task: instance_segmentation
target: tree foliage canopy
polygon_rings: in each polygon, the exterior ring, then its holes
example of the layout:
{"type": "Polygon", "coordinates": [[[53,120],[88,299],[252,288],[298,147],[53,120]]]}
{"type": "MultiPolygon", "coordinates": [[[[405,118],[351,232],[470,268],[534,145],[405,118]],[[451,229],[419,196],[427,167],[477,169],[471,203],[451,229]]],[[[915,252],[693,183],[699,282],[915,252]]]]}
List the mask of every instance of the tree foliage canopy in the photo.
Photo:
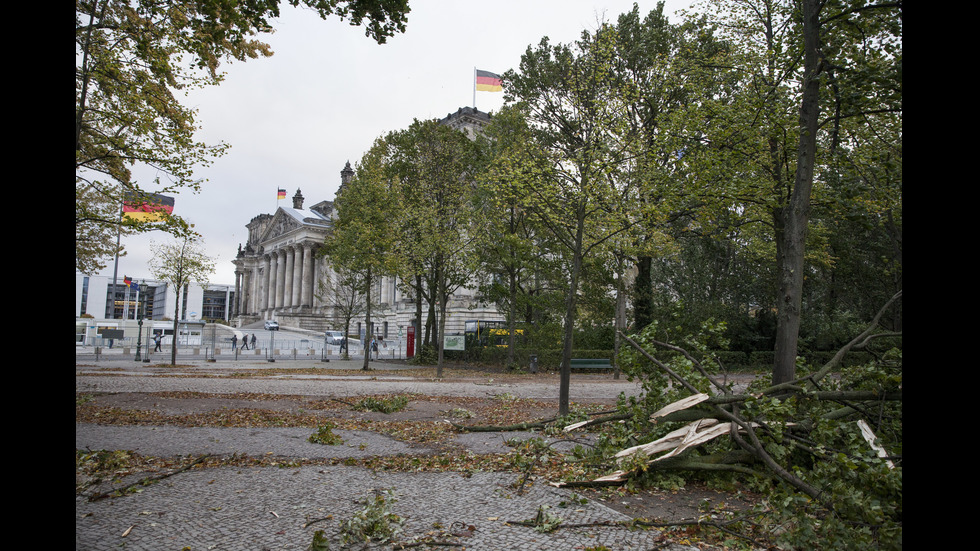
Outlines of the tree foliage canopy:
{"type": "MultiPolygon", "coordinates": [[[[121,219],[118,212],[125,197],[144,197],[147,192],[167,194],[199,189],[202,182],[194,178],[194,169],[207,166],[227,150],[228,144],[206,144],[195,140],[195,110],[181,104],[179,95],[198,87],[219,84],[224,76],[219,71],[221,62],[273,55],[268,46],[255,37],[273,30],[268,20],[279,15],[281,0],[234,2],[222,0],[76,0],[76,269],[87,273],[100,269],[116,249],[113,241],[116,231],[139,232],[160,228],[178,235],[188,230],[185,221],[169,216],[163,224],[143,224],[121,219]],[[136,182],[131,174],[134,166],[149,167],[167,181],[136,182]]],[[[383,44],[387,37],[404,30],[408,9],[407,0],[287,0],[290,5],[311,8],[324,18],[337,16],[355,25],[364,25],[366,35],[383,44]]]]}

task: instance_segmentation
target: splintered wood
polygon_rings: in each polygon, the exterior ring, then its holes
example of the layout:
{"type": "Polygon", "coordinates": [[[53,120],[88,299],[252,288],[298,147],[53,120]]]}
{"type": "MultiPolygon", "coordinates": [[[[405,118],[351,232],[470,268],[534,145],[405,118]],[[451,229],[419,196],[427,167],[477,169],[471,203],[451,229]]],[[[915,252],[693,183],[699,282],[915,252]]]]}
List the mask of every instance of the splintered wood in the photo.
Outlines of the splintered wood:
{"type": "MultiPolygon", "coordinates": [[[[716,419],[703,419],[691,423],[666,435],[655,441],[625,449],[616,454],[617,461],[621,462],[630,456],[641,453],[648,457],[665,452],[669,453],[651,459],[650,463],[678,455],[686,450],[700,445],[720,436],[730,433],[732,425],[728,423],[721,423],[716,419]]],[[[665,407],[651,415],[651,420],[667,416],[671,413],[692,407],[709,399],[708,394],[696,394],[673,403],[665,407]]],[[[620,469],[611,474],[595,479],[595,482],[609,482],[622,481],[628,472],[620,469]]],[[[565,431],[573,430],[583,424],[581,422],[565,427],[565,431]]]]}

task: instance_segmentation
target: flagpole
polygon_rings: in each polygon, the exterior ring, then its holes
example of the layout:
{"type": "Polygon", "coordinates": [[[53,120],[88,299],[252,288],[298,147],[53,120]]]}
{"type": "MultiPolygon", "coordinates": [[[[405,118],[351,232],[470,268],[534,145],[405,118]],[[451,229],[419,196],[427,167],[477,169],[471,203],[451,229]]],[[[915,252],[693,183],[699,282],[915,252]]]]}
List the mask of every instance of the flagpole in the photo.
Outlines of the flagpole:
{"type": "Polygon", "coordinates": [[[117,234],[116,247],[114,257],[114,264],[112,286],[109,298],[110,303],[108,318],[106,319],[114,319],[115,297],[115,290],[118,272],[118,267],[119,251],[121,240],[121,228],[124,217],[124,204],[125,198],[120,202],[119,217],[119,222],[117,226],[117,234]]]}
{"type": "Polygon", "coordinates": [[[476,88],[477,74],[477,70],[475,66],[474,65],[473,80],[473,107],[475,112],[477,110],[476,101],[476,88]]]}

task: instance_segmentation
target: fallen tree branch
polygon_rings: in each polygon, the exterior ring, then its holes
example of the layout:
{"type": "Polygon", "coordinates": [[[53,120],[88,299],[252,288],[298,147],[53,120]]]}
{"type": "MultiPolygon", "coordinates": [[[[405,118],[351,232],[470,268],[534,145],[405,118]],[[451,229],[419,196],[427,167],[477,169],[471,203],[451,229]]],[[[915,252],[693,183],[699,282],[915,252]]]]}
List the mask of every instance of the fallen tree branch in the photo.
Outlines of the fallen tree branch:
{"type": "Polygon", "coordinates": [[[865,346],[873,337],[873,333],[885,312],[897,301],[902,298],[903,292],[899,291],[889,299],[876,314],[865,330],[841,348],[830,361],[828,361],[819,371],[799,380],[801,381],[805,380],[810,381],[814,384],[823,378],[840,364],[846,354],[853,348],[865,346]]]}
{"type": "Polygon", "coordinates": [[[97,494],[88,497],[89,501],[97,501],[109,497],[114,494],[120,494],[124,493],[133,487],[142,486],[162,480],[185,471],[202,462],[211,456],[207,454],[196,459],[190,463],[172,472],[160,475],[145,477],[135,482],[122,487],[114,489],[110,491],[97,494]]]}
{"type": "Polygon", "coordinates": [[[555,422],[558,418],[550,418],[544,420],[533,422],[527,422],[510,425],[495,426],[491,425],[477,426],[471,426],[461,425],[451,422],[450,425],[459,430],[466,432],[497,432],[520,431],[534,429],[542,429],[546,428],[547,424],[555,422]]]}
{"type": "Polygon", "coordinates": [[[563,431],[568,432],[578,429],[605,423],[628,419],[634,416],[631,414],[616,414],[580,422],[564,427],[563,431]]]}
{"type": "MultiPolygon", "coordinates": [[[[635,519],[619,521],[599,521],[580,523],[569,523],[561,522],[549,526],[549,531],[553,531],[561,528],[568,529],[596,527],[613,527],[634,528],[640,526],[644,527],[661,528],[684,526],[697,526],[717,529],[729,535],[743,539],[757,545],[762,545],[754,539],[729,529],[728,526],[744,522],[754,515],[743,515],[724,520],[707,520],[703,518],[665,522],[640,519],[635,519]]],[[[505,521],[509,524],[539,529],[542,525],[536,520],[525,520],[523,521],[505,521]]]]}
{"type": "MultiPolygon", "coordinates": [[[[545,429],[548,425],[557,421],[557,416],[537,421],[527,422],[508,425],[462,425],[448,421],[447,422],[456,429],[467,432],[498,432],[519,431],[535,429],[545,429]]],[[[591,420],[578,423],[574,426],[583,426],[605,422],[612,420],[625,419],[631,417],[631,415],[615,415],[607,417],[591,420]]],[[[586,415],[601,415],[611,413],[611,411],[589,413],[586,415]]]]}

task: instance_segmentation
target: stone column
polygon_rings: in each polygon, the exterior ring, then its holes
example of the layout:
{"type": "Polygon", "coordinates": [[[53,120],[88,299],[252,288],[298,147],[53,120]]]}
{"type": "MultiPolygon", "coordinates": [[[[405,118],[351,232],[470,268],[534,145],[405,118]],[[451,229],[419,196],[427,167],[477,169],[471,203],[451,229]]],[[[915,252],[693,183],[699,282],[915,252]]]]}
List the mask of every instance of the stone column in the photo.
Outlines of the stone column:
{"type": "Polygon", "coordinates": [[[229,315],[229,318],[236,316],[239,314],[241,308],[242,296],[242,272],[236,269],[235,274],[235,298],[234,302],[231,306],[231,311],[229,315]]]}
{"type": "Polygon", "coordinates": [[[301,296],[302,286],[302,280],[304,265],[304,251],[305,247],[301,244],[298,244],[293,247],[294,258],[293,262],[292,283],[292,291],[291,304],[294,308],[302,306],[301,296]]]}
{"type": "MultiPolygon", "coordinates": [[[[313,262],[312,287],[311,291],[312,297],[311,303],[312,307],[316,309],[322,307],[324,301],[316,295],[319,290],[320,283],[324,281],[325,274],[324,264],[323,260],[314,258],[313,262]]],[[[316,252],[314,248],[314,257],[316,252]]]]}
{"type": "MultiPolygon", "coordinates": [[[[267,311],[270,312],[276,308],[276,298],[277,294],[276,290],[279,284],[278,271],[279,273],[279,260],[277,252],[270,252],[268,300],[267,311]]],[[[270,317],[267,312],[266,318],[270,317]]]]}
{"type": "Polygon", "coordinates": [[[261,312],[269,309],[272,303],[270,299],[271,295],[271,290],[274,286],[274,281],[272,274],[274,273],[271,254],[266,254],[263,258],[263,265],[264,272],[261,278],[260,292],[260,304],[258,305],[261,312]]]}
{"type": "Polygon", "coordinates": [[[246,314],[250,313],[249,307],[253,304],[252,300],[252,268],[246,268],[242,274],[242,289],[240,299],[238,303],[239,308],[238,315],[246,314]]]}
{"type": "Polygon", "coordinates": [[[284,305],[284,293],[286,276],[286,271],[285,270],[286,264],[284,252],[280,250],[275,253],[276,257],[276,272],[275,276],[276,280],[275,289],[275,308],[280,310],[284,305]]]}
{"type": "Polygon", "coordinates": [[[313,304],[314,267],[314,260],[313,258],[314,252],[312,244],[304,244],[302,284],[302,305],[310,307],[312,310],[313,304]]]}
{"type": "Polygon", "coordinates": [[[283,307],[286,308],[293,306],[292,296],[293,296],[295,261],[295,249],[292,245],[284,249],[285,263],[283,289],[283,307]]]}

